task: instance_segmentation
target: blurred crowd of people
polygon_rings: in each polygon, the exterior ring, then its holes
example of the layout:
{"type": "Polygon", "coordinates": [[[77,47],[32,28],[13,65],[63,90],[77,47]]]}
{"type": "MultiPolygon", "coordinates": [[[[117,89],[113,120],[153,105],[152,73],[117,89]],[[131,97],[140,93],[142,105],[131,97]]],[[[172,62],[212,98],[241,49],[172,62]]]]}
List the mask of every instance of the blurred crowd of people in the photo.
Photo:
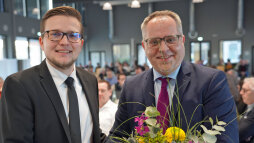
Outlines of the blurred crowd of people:
{"type": "Polygon", "coordinates": [[[84,66],[81,65],[79,66],[86,70],[91,72],[97,77],[98,81],[103,80],[108,81],[110,84],[112,88],[113,93],[112,94],[111,99],[117,103],[120,96],[120,93],[124,82],[127,76],[135,75],[143,72],[144,71],[149,69],[149,66],[146,64],[141,65],[135,64],[132,66],[129,65],[128,62],[118,62],[109,64],[105,63],[105,66],[102,67],[99,62],[95,68],[89,61],[88,65],[84,66]]]}
{"type": "Polygon", "coordinates": [[[127,62],[122,62],[124,63],[116,62],[118,63],[108,65],[107,63],[102,67],[98,62],[96,67],[91,66],[93,65],[89,61],[88,65],[84,66],[80,65],[82,68],[92,73],[97,77],[98,83],[99,105],[100,105],[99,110],[99,115],[100,129],[101,127],[103,133],[108,134],[115,120],[115,114],[117,110],[117,104],[119,100],[122,88],[127,76],[129,76],[139,74],[146,70],[150,69],[149,68],[149,66],[145,65],[147,64],[141,65],[134,64],[134,66],[130,66],[127,62]]]}

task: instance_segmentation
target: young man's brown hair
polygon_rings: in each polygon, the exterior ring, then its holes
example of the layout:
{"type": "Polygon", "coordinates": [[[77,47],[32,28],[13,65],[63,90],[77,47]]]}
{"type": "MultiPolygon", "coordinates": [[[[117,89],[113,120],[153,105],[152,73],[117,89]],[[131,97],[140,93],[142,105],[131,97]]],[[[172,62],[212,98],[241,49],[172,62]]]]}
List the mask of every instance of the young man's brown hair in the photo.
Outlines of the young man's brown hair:
{"type": "Polygon", "coordinates": [[[42,33],[46,31],[44,31],[45,29],[45,24],[46,20],[50,18],[50,17],[62,15],[63,16],[68,16],[75,17],[80,23],[81,28],[80,30],[80,34],[83,34],[84,28],[83,30],[82,21],[82,17],[80,13],[75,9],[71,7],[67,6],[59,6],[61,7],[57,7],[48,11],[47,12],[43,17],[40,23],[40,32],[42,33]]]}

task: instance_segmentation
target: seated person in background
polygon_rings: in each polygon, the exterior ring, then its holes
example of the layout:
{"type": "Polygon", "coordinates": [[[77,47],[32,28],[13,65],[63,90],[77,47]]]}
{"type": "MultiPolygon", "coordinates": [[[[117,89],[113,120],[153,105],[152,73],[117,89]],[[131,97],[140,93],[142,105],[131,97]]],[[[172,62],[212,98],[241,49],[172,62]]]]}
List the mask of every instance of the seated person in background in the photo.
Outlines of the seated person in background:
{"type": "Polygon", "coordinates": [[[4,81],[3,78],[0,77],[0,99],[1,97],[2,89],[4,81]]]}
{"type": "Polygon", "coordinates": [[[126,79],[126,75],[122,73],[123,74],[118,74],[117,77],[118,82],[117,83],[115,87],[116,97],[118,100],[120,97],[121,92],[125,79],[126,79]]]}
{"type": "Polygon", "coordinates": [[[115,120],[115,113],[117,109],[117,104],[113,103],[110,99],[111,95],[112,97],[112,92],[111,88],[110,83],[104,80],[100,80],[98,83],[99,97],[99,118],[100,126],[102,130],[102,132],[108,135],[109,132],[112,127],[115,120]]]}
{"type": "MultiPolygon", "coordinates": [[[[244,113],[247,108],[247,104],[244,103],[241,95],[240,94],[238,102],[236,103],[237,109],[239,115],[243,113],[244,113]]],[[[243,85],[244,79],[241,79],[238,84],[238,88],[240,92],[241,90],[243,85]]]]}
{"type": "Polygon", "coordinates": [[[231,69],[233,68],[233,66],[230,59],[228,59],[226,64],[225,65],[225,70],[226,72],[231,69]]]}
{"type": "Polygon", "coordinates": [[[145,68],[143,66],[139,65],[135,68],[135,74],[138,74],[143,72],[144,70],[145,72],[145,68]]]}
{"type": "Polygon", "coordinates": [[[220,60],[216,68],[217,69],[223,71],[225,71],[225,67],[223,59],[220,59],[220,60]]]}
{"type": "Polygon", "coordinates": [[[238,74],[241,79],[242,79],[248,76],[248,61],[246,60],[241,59],[239,63],[238,70],[238,74]]]}
{"type": "Polygon", "coordinates": [[[106,77],[105,80],[109,82],[111,86],[115,85],[117,82],[117,77],[116,77],[111,69],[107,69],[106,73],[106,77]]]}
{"type": "Polygon", "coordinates": [[[247,104],[247,109],[242,116],[239,121],[239,137],[240,143],[254,143],[254,77],[250,78],[245,78],[244,81],[242,88],[240,92],[241,95],[244,103],[247,104]]]}
{"type": "Polygon", "coordinates": [[[230,90],[231,93],[234,98],[235,102],[238,103],[240,97],[240,93],[239,92],[237,79],[233,76],[227,73],[226,72],[226,76],[227,80],[230,90]]]}

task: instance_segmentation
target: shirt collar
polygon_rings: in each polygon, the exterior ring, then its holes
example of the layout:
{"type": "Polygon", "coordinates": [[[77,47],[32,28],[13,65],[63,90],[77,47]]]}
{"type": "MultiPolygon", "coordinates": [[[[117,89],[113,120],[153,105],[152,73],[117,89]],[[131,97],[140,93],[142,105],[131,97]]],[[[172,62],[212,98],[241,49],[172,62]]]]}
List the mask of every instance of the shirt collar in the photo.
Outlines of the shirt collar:
{"type": "MultiPolygon", "coordinates": [[[[67,75],[62,72],[58,70],[48,63],[48,60],[46,60],[46,63],[49,70],[53,79],[55,82],[56,86],[62,86],[60,85],[64,84],[65,80],[69,77],[67,75]]],[[[76,74],[76,68],[74,64],[74,69],[70,76],[71,77],[74,79],[74,84],[75,82],[76,80],[77,82],[77,78],[75,72],[76,74]]]]}
{"type": "MultiPolygon", "coordinates": [[[[180,64],[175,71],[174,71],[170,74],[166,76],[167,77],[171,78],[172,79],[176,80],[177,75],[181,66],[181,64],[180,64]]],[[[165,76],[162,75],[153,68],[154,81],[160,77],[165,77],[165,76]]]]}
{"type": "Polygon", "coordinates": [[[105,109],[106,108],[111,107],[112,102],[111,99],[109,99],[106,104],[103,105],[100,109],[101,111],[105,109]]]}
{"type": "Polygon", "coordinates": [[[247,112],[253,109],[254,108],[254,104],[249,104],[251,105],[247,105],[247,112]]]}

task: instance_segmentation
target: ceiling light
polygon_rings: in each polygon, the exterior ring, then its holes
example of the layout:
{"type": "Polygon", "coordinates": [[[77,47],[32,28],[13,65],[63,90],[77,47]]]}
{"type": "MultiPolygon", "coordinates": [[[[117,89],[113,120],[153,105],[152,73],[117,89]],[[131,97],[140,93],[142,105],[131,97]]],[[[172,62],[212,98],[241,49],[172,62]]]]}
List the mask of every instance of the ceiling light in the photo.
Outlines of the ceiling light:
{"type": "Polygon", "coordinates": [[[193,3],[200,3],[204,2],[204,0],[192,0],[193,3]]]}
{"type": "Polygon", "coordinates": [[[103,4],[103,10],[112,10],[112,5],[108,2],[107,2],[103,4]]]}
{"type": "Polygon", "coordinates": [[[203,41],[203,37],[198,37],[197,40],[199,41],[203,41]]]}
{"type": "Polygon", "coordinates": [[[131,4],[131,8],[140,8],[140,2],[137,0],[133,0],[131,4]]]}

